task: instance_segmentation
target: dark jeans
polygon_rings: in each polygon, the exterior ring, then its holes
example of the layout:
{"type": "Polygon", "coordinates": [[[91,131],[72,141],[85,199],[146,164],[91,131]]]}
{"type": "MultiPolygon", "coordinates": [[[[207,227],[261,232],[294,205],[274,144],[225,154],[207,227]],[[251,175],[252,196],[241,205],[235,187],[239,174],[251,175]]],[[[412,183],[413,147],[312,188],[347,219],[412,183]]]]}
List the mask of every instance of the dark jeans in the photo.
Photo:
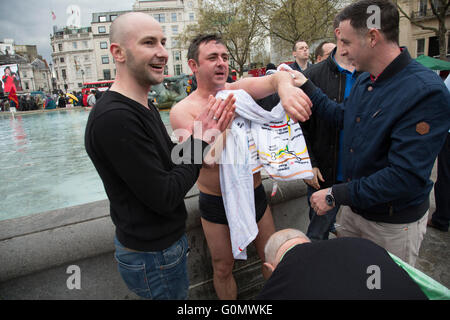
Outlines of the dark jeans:
{"type": "Polygon", "coordinates": [[[448,231],[449,227],[450,215],[450,155],[450,133],[448,133],[446,140],[443,147],[438,156],[437,178],[434,189],[435,198],[436,206],[436,211],[433,213],[431,221],[437,228],[443,231],[448,231]]]}
{"type": "Polygon", "coordinates": [[[118,263],[118,269],[125,283],[129,289],[141,297],[149,299],[162,300],[184,300],[188,299],[189,280],[187,272],[187,256],[189,249],[186,234],[183,237],[168,248],[164,250],[156,252],[138,252],[125,248],[115,237],[114,241],[116,249],[115,256],[118,263]]]}
{"type": "Polygon", "coordinates": [[[310,199],[311,195],[318,190],[314,189],[308,185],[308,195],[307,193],[308,200],[308,204],[310,208],[309,214],[310,222],[306,235],[313,241],[316,240],[327,240],[329,236],[329,232],[334,230],[334,224],[336,220],[336,216],[340,206],[336,206],[325,214],[320,216],[311,208],[310,199]]]}

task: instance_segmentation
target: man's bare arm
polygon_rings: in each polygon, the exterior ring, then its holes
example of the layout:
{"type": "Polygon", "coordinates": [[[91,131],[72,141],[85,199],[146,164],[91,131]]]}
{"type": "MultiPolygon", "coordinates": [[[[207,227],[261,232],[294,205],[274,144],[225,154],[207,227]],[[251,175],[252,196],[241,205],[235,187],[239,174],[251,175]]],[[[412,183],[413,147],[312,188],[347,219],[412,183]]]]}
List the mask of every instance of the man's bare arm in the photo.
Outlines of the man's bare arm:
{"type": "Polygon", "coordinates": [[[231,90],[243,89],[255,99],[260,99],[276,92],[278,92],[282,104],[286,112],[291,118],[303,122],[309,119],[311,112],[312,103],[305,93],[300,89],[295,86],[293,76],[287,72],[279,72],[268,76],[253,78],[245,78],[233,83],[226,83],[225,88],[231,90]]]}

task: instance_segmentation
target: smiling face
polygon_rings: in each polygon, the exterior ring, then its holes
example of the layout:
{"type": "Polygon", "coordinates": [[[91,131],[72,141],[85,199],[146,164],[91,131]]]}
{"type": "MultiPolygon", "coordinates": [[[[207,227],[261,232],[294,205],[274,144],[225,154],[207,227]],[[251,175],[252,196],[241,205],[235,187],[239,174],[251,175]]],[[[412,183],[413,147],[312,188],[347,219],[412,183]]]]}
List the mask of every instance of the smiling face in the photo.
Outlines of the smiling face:
{"type": "Polygon", "coordinates": [[[116,62],[123,64],[127,72],[142,86],[149,86],[161,83],[164,77],[164,68],[167,63],[168,58],[168,54],[165,48],[166,39],[159,23],[154,19],[148,15],[135,13],[124,17],[116,27],[114,31],[114,38],[122,49],[124,54],[115,57],[116,62]]]}
{"type": "Polygon", "coordinates": [[[225,85],[228,75],[229,56],[227,49],[224,45],[213,40],[205,43],[200,44],[198,52],[198,62],[193,59],[189,59],[189,64],[192,70],[196,75],[197,81],[200,86],[202,82],[218,87],[225,85]]]}

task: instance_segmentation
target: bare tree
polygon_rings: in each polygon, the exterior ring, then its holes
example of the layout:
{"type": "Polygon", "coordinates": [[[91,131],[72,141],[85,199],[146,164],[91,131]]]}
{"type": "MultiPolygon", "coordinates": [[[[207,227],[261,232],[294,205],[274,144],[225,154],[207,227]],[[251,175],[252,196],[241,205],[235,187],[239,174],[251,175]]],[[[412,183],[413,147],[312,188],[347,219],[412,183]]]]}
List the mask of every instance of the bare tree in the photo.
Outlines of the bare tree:
{"type": "Polygon", "coordinates": [[[271,37],[280,39],[290,47],[300,39],[310,43],[323,39],[332,38],[332,27],[334,18],[337,13],[337,8],[342,1],[337,0],[263,0],[265,9],[266,9],[259,17],[260,22],[268,31],[271,37]]]}
{"type": "Polygon", "coordinates": [[[258,0],[204,0],[200,2],[199,19],[198,25],[192,27],[184,32],[178,39],[185,43],[189,42],[195,35],[202,33],[215,33],[221,36],[228,49],[231,58],[238,66],[238,73],[242,77],[244,65],[249,61],[251,49],[257,47],[262,46],[265,30],[259,25],[257,16],[262,9],[262,1],[258,0]]]}

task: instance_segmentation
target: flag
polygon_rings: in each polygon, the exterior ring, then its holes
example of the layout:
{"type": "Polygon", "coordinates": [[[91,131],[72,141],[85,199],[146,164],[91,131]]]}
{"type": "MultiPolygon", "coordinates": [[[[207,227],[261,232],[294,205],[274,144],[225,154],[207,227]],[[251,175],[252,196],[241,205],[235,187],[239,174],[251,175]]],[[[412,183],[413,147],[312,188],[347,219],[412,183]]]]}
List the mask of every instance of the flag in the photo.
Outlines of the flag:
{"type": "Polygon", "coordinates": [[[56,20],[56,16],[54,12],[53,11],[51,12],[52,16],[52,20],[56,20]]]}

